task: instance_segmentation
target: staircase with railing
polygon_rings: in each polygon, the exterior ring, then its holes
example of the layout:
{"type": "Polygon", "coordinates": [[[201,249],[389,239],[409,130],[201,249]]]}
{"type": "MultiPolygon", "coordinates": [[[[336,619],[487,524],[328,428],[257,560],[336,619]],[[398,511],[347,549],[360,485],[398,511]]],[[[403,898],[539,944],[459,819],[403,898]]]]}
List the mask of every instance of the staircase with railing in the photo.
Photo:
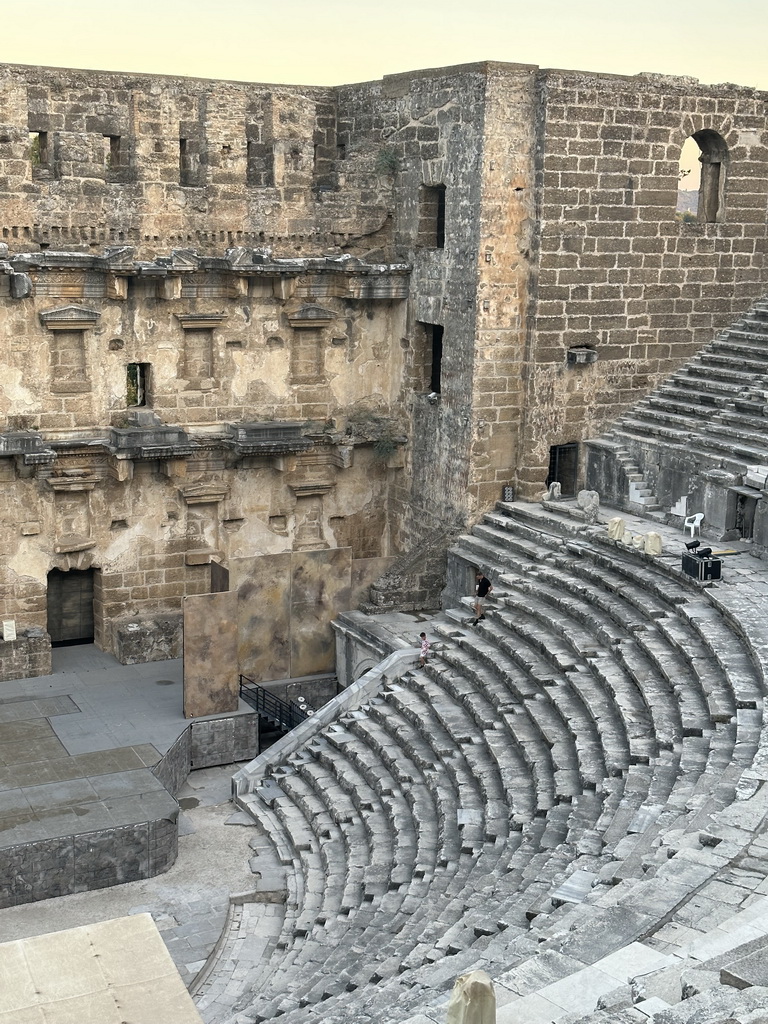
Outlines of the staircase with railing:
{"type": "Polygon", "coordinates": [[[293,700],[286,702],[276,696],[249,678],[241,674],[239,678],[239,687],[240,697],[264,719],[281,729],[290,731],[306,719],[314,711],[306,710],[293,700]]]}

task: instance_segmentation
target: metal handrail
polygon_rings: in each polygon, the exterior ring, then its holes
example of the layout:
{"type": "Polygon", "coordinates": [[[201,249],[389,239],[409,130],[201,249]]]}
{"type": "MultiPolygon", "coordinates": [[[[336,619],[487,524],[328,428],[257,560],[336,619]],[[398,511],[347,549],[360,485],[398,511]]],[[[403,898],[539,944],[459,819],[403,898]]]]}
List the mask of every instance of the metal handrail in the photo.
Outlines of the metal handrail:
{"type": "Polygon", "coordinates": [[[285,702],[249,678],[241,674],[239,678],[240,682],[240,697],[261,715],[269,719],[287,730],[292,730],[309,716],[295,701],[285,702]]]}

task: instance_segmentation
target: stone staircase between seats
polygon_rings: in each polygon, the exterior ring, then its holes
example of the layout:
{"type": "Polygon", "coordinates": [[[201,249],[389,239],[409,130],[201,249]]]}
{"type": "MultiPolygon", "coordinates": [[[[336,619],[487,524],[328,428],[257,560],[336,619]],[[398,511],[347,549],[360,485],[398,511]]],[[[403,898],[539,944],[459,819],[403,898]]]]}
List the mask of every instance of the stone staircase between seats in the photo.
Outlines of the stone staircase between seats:
{"type": "Polygon", "coordinates": [[[479,564],[494,577],[494,597],[483,620],[473,628],[468,598],[433,626],[442,643],[425,669],[415,665],[387,683],[360,708],[340,715],[273,767],[263,755],[247,768],[248,792],[239,798],[270,840],[287,874],[288,899],[263,960],[231,980],[224,997],[199,1003],[205,1020],[237,1024],[275,1019],[296,1024],[323,1019],[348,1022],[440,1019],[455,976],[475,966],[488,971],[510,1000],[498,1019],[518,1020],[516,1002],[535,997],[559,1008],[555,1020],[569,1012],[548,988],[569,978],[584,992],[581,975],[612,980],[593,1000],[622,986],[621,951],[643,944],[665,969],[664,927],[681,917],[706,886],[721,887],[747,855],[754,836],[743,824],[743,808],[753,807],[761,823],[762,770],[755,766],[762,726],[763,674],[745,642],[705,592],[661,565],[608,543],[604,527],[590,527],[531,505],[500,505],[450,552],[454,576],[479,564]]]}
{"type": "Polygon", "coordinates": [[[604,499],[632,508],[645,504],[657,504],[669,512],[683,492],[676,493],[668,481],[676,479],[678,464],[685,464],[689,477],[715,472],[728,473],[737,484],[743,482],[748,466],[768,464],[768,301],[760,301],[698,354],[620,418],[601,438],[588,441],[588,486],[599,491],[604,499]],[[611,474],[595,468],[601,457],[614,459],[618,470],[620,491],[612,493],[611,474]],[[658,487],[660,474],[674,491],[665,495],[658,487]]]}

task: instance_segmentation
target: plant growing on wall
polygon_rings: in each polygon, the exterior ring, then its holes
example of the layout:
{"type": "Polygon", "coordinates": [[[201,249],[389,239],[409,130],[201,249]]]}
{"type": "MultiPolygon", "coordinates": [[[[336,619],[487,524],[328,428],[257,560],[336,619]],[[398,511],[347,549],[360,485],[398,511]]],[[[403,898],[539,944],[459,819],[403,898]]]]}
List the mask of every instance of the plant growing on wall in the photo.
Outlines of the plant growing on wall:
{"type": "Polygon", "coordinates": [[[376,172],[381,175],[388,176],[393,176],[397,173],[398,167],[398,159],[396,151],[391,147],[383,147],[377,155],[375,165],[376,172]]]}
{"type": "Polygon", "coordinates": [[[397,429],[398,424],[392,419],[367,410],[353,411],[347,420],[346,434],[354,440],[373,442],[373,450],[374,458],[378,461],[386,462],[400,446],[406,443],[407,439],[406,435],[397,429]]]}
{"type": "Polygon", "coordinates": [[[30,133],[30,140],[28,150],[28,156],[31,166],[35,168],[42,166],[43,162],[42,151],[42,147],[40,135],[36,133],[30,133]]]}

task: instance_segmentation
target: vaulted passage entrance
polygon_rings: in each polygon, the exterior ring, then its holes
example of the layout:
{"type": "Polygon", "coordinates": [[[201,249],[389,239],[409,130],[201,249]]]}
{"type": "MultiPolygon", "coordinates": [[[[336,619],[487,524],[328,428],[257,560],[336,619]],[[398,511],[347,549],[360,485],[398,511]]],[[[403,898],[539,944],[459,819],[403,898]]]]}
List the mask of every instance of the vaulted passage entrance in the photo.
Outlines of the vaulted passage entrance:
{"type": "Polygon", "coordinates": [[[48,573],[47,609],[47,625],[53,647],[58,646],[94,642],[94,615],[93,606],[95,569],[65,571],[54,569],[48,573]]]}

